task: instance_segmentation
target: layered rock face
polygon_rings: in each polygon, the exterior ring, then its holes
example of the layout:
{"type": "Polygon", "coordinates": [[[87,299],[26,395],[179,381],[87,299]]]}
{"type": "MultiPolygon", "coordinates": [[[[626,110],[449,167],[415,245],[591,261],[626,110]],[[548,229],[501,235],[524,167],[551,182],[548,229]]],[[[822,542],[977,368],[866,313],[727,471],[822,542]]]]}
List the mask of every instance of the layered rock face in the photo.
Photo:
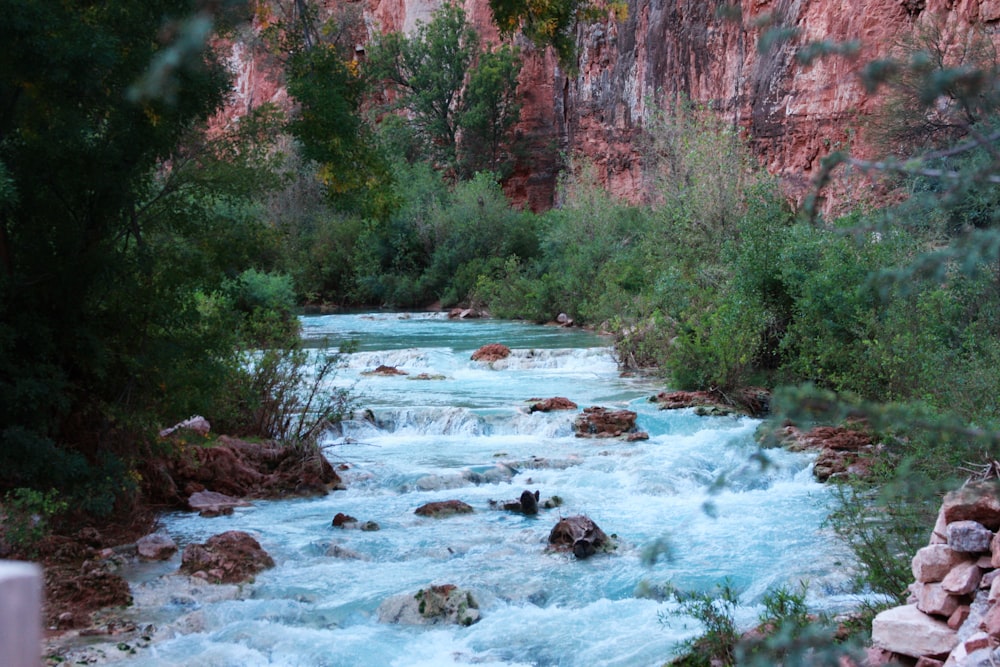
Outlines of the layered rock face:
{"type": "MultiPolygon", "coordinates": [[[[594,165],[598,176],[612,193],[636,202],[649,197],[650,175],[643,162],[643,132],[656,112],[683,98],[705,105],[745,129],[760,160],[771,172],[782,176],[791,195],[802,196],[823,155],[844,146],[863,156],[870,155],[861,121],[880,101],[865,91],[857,76],[863,63],[887,55],[899,40],[920,25],[936,24],[951,43],[961,44],[971,26],[982,26],[993,35],[1000,26],[1000,3],[995,0],[859,0],[849,5],[829,0],[739,0],[740,17],[734,20],[718,15],[726,0],[628,0],[627,16],[621,21],[609,10],[606,20],[577,27],[578,56],[573,73],[560,66],[551,51],[538,49],[519,38],[524,57],[520,88],[523,104],[519,134],[530,144],[530,158],[520,163],[506,187],[516,201],[537,211],[552,206],[561,154],[580,155],[594,165]],[[820,40],[861,42],[857,57],[830,56],[807,65],[794,58],[803,44],[820,40]],[[794,39],[761,51],[762,20],[767,26],[798,30],[794,39]]],[[[367,0],[362,5],[364,32],[412,30],[418,21],[427,21],[441,0],[367,0]]],[[[236,112],[258,101],[283,99],[273,80],[240,44],[231,54],[240,86],[234,102],[236,112]]],[[[463,6],[486,42],[497,40],[486,0],[464,0],[463,6]]],[[[359,6],[346,0],[325,0],[331,12],[359,6]]],[[[359,34],[358,55],[363,59],[364,35],[359,34]]]]}

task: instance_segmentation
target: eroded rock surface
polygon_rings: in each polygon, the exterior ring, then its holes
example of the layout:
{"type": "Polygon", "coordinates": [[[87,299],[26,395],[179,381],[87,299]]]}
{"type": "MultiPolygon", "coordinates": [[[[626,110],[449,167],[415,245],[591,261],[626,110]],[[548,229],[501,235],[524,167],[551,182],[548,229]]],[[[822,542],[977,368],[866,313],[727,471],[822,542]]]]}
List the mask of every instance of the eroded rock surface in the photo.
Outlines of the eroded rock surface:
{"type": "Polygon", "coordinates": [[[636,427],[637,412],[627,410],[613,410],[595,405],[594,407],[585,408],[581,414],[577,416],[574,426],[577,437],[608,438],[639,433],[636,427]]]}
{"type": "Polygon", "coordinates": [[[377,614],[380,622],[413,625],[457,624],[466,626],[471,625],[480,619],[479,605],[471,592],[450,584],[432,586],[420,590],[415,594],[404,594],[392,597],[384,601],[378,608],[377,614]]]}
{"type": "Polygon", "coordinates": [[[490,363],[507,358],[511,353],[510,348],[500,343],[491,343],[481,347],[474,352],[470,358],[474,361],[480,361],[490,363]]]}
{"type": "Polygon", "coordinates": [[[243,531],[228,531],[210,538],[203,544],[190,544],[184,549],[180,571],[195,577],[203,578],[212,583],[237,583],[249,581],[260,572],[274,566],[274,562],[255,538],[243,531]]]}
{"type": "Polygon", "coordinates": [[[581,515],[562,518],[552,529],[548,538],[548,543],[551,548],[557,551],[570,551],[579,559],[584,559],[600,551],[608,551],[614,547],[606,534],[588,517],[581,515]]]}

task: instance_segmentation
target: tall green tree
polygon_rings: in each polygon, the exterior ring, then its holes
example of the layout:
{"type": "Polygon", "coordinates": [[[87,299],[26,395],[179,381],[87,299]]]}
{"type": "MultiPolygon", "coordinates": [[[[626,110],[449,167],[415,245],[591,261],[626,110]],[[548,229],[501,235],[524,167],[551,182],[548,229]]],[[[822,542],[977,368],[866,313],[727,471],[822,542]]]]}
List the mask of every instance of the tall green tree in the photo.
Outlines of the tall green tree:
{"type": "Polygon", "coordinates": [[[520,64],[515,50],[508,46],[481,53],[478,33],[469,25],[462,7],[448,3],[435,12],[430,23],[419,24],[413,35],[390,33],[378,39],[372,47],[367,68],[370,78],[386,83],[390,100],[389,109],[403,109],[417,145],[416,158],[430,160],[443,170],[470,177],[477,170],[498,168],[507,160],[504,149],[509,142],[510,130],[519,118],[516,90],[520,64]]]}
{"type": "Polygon", "coordinates": [[[360,15],[341,10],[325,18],[318,3],[296,0],[291,3],[276,3],[281,14],[269,22],[264,32],[265,40],[280,62],[289,94],[298,104],[286,128],[296,140],[301,156],[317,165],[315,173],[325,187],[331,203],[342,209],[380,215],[393,205],[387,190],[392,176],[360,111],[366,86],[354,58],[353,43],[348,36],[360,26],[360,15]]]}
{"type": "Polygon", "coordinates": [[[517,94],[517,85],[522,63],[517,50],[509,45],[503,45],[498,48],[483,52],[471,73],[463,98],[463,108],[458,121],[461,128],[460,167],[463,174],[470,175],[480,171],[491,171],[503,177],[513,162],[512,149],[515,143],[512,136],[513,129],[520,117],[521,104],[517,94]]]}
{"type": "Polygon", "coordinates": [[[430,23],[420,23],[412,36],[392,32],[377,40],[371,51],[368,66],[373,78],[384,80],[389,84],[391,93],[396,96],[395,104],[408,112],[416,135],[426,155],[443,167],[449,168],[455,165],[459,104],[468,71],[479,48],[478,34],[467,23],[464,10],[456,4],[447,3],[436,11],[430,23]]]}
{"type": "MultiPolygon", "coordinates": [[[[172,393],[209,368],[225,344],[201,324],[193,292],[207,286],[202,275],[185,273],[192,265],[167,266],[163,257],[184,257],[204,250],[197,242],[177,243],[205,230],[185,228],[177,213],[198,198],[192,179],[179,178],[183,162],[205,164],[209,157],[183,158],[178,148],[222,103],[228,84],[225,67],[206,45],[211,30],[242,18],[243,2],[216,2],[214,15],[194,0],[167,0],[52,3],[47,0],[0,0],[4,20],[0,26],[0,159],[7,176],[0,179],[0,490],[20,486],[53,487],[69,493],[101,485],[103,510],[121,484],[120,455],[128,448],[127,423],[147,419],[172,393]]],[[[200,198],[204,206],[226,207],[225,199],[200,198]]]]}

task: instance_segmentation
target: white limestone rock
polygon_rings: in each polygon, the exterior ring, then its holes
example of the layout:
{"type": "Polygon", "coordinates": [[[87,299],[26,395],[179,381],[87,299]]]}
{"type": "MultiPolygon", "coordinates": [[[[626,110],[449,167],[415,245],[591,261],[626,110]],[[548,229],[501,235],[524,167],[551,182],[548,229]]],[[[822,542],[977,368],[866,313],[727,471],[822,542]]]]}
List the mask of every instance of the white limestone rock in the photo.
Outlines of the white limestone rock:
{"type": "Polygon", "coordinates": [[[961,596],[968,594],[974,591],[978,588],[982,575],[982,571],[975,561],[965,561],[955,566],[945,577],[941,583],[942,587],[948,594],[961,596]]]}
{"type": "Polygon", "coordinates": [[[872,641],[875,646],[893,652],[914,657],[945,655],[951,652],[958,644],[957,633],[948,627],[946,623],[921,612],[914,604],[887,609],[875,617],[872,627],[872,641]]]}
{"type": "Polygon", "coordinates": [[[957,565],[966,560],[966,556],[954,550],[946,544],[933,544],[918,550],[911,562],[911,569],[916,581],[922,583],[940,582],[957,565]]]}

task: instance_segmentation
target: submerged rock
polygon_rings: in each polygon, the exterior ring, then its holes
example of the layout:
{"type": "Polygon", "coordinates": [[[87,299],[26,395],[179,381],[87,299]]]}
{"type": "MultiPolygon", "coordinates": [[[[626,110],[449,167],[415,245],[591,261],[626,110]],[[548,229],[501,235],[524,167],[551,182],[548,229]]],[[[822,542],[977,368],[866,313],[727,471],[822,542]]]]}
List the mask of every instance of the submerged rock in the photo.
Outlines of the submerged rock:
{"type": "Polygon", "coordinates": [[[422,516],[426,516],[436,518],[442,518],[458,514],[466,514],[474,511],[471,506],[459,500],[448,500],[428,503],[419,507],[415,510],[415,514],[422,516]]]}
{"type": "Polygon", "coordinates": [[[449,584],[421,588],[415,595],[403,594],[386,599],[379,607],[377,613],[380,622],[413,625],[455,624],[467,626],[481,620],[478,604],[471,592],[449,584]]]}
{"type": "Polygon", "coordinates": [[[504,462],[500,462],[492,466],[483,467],[466,470],[461,473],[463,479],[476,485],[485,484],[498,484],[502,482],[509,482],[519,471],[514,467],[504,462]]]}
{"type": "Polygon", "coordinates": [[[571,551],[579,559],[586,558],[599,551],[610,551],[615,547],[604,532],[588,517],[584,515],[577,515],[561,519],[554,527],[549,534],[548,543],[552,549],[558,551],[571,551]]]}
{"type": "Polygon", "coordinates": [[[381,376],[386,377],[404,375],[408,375],[408,373],[392,366],[380,365],[373,370],[361,372],[361,375],[370,376],[381,376]]]}
{"type": "Polygon", "coordinates": [[[349,549],[338,544],[330,544],[325,550],[324,555],[328,557],[352,560],[367,560],[363,555],[356,551],[349,549]]]}
{"type": "Polygon", "coordinates": [[[181,572],[213,582],[222,583],[238,583],[251,580],[257,573],[274,566],[274,561],[264,550],[256,539],[242,531],[228,531],[210,538],[203,544],[191,544],[186,547],[182,557],[181,572]]]}

